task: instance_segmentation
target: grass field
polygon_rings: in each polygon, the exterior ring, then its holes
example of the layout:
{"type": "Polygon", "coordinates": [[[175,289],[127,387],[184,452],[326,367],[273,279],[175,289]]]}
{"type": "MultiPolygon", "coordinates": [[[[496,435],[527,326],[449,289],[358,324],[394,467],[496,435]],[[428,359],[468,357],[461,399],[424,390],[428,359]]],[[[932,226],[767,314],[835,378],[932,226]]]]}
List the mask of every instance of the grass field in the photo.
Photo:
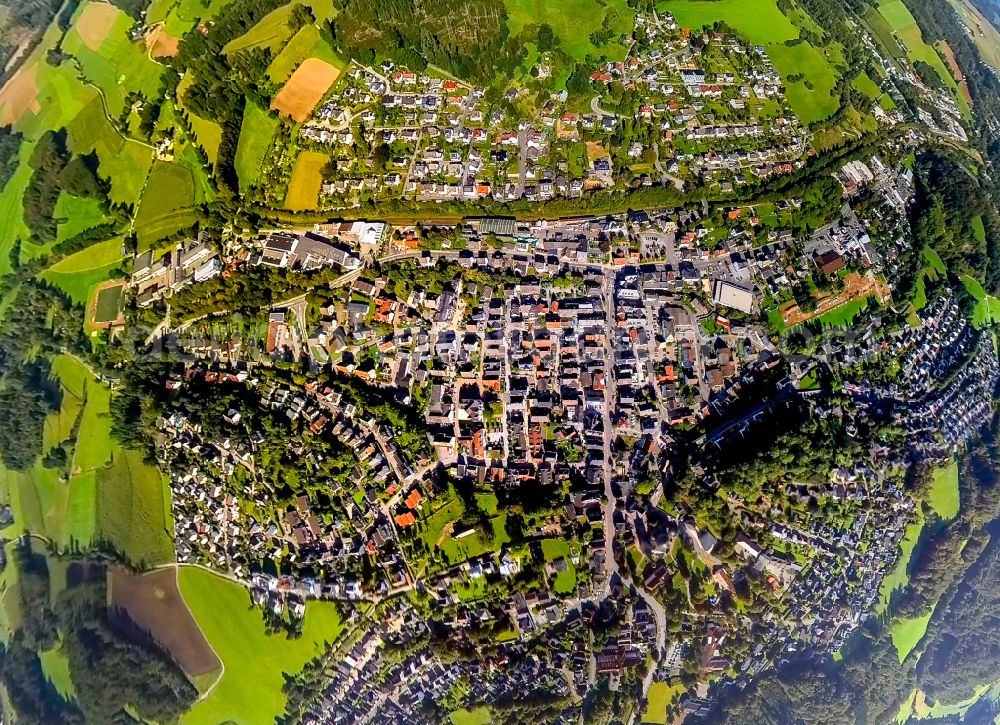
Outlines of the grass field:
{"type": "Polygon", "coordinates": [[[956,9],[966,26],[970,29],[972,37],[983,60],[996,71],[1000,73],[1000,33],[969,0],[949,0],[950,4],[956,9]]]}
{"type": "Polygon", "coordinates": [[[182,719],[181,723],[213,725],[224,722],[248,725],[271,722],[284,711],[285,699],[282,689],[284,673],[295,674],[308,661],[324,650],[324,643],[333,642],[344,627],[335,604],[329,602],[309,601],[307,606],[302,638],[288,639],[283,635],[267,636],[262,612],[251,606],[249,594],[242,586],[200,569],[183,566],[177,574],[180,591],[206,638],[224,664],[224,676],[205,698],[197,703],[182,719]]]}
{"type": "Polygon", "coordinates": [[[164,476],[158,469],[145,463],[138,452],[115,447],[111,465],[96,471],[97,500],[96,505],[97,527],[102,536],[127,553],[132,562],[156,564],[172,561],[174,557],[172,525],[168,486],[164,476]]]}
{"type": "Polygon", "coordinates": [[[315,209],[318,203],[318,199],[322,184],[322,177],[320,172],[330,159],[327,155],[319,152],[311,151],[303,151],[296,161],[284,204],[288,209],[295,210],[315,209]]]}
{"type": "Polygon", "coordinates": [[[277,83],[284,83],[291,75],[294,70],[307,58],[316,58],[326,62],[342,71],[347,66],[321,37],[318,28],[314,25],[306,25],[297,32],[272,62],[267,71],[270,78],[277,83]]]}
{"type": "Polygon", "coordinates": [[[893,571],[886,575],[881,585],[879,602],[875,610],[876,615],[880,615],[886,611],[891,596],[894,591],[905,587],[909,579],[908,574],[909,563],[914,548],[919,538],[924,523],[923,514],[918,512],[916,521],[908,526],[900,545],[900,556],[893,571]]]}
{"type": "Polygon", "coordinates": [[[135,221],[135,229],[138,240],[138,248],[142,251],[153,246],[158,241],[181,229],[189,227],[197,220],[193,207],[197,199],[197,194],[193,171],[179,164],[156,160],[154,164],[135,221]]]}
{"type": "Polygon", "coordinates": [[[699,0],[665,0],[657,5],[658,9],[671,12],[681,27],[696,29],[711,25],[720,20],[743,35],[752,43],[765,46],[776,70],[783,76],[801,74],[804,80],[794,83],[786,83],[788,103],[803,122],[808,123],[826,118],[837,109],[840,100],[830,94],[838,79],[837,73],[822,51],[805,42],[786,47],[785,42],[799,37],[799,30],[779,9],[774,0],[716,0],[710,3],[699,0]],[[810,91],[805,85],[806,79],[814,86],[810,91]]]}
{"type": "Polygon", "coordinates": [[[63,259],[43,272],[41,276],[62,289],[80,304],[85,304],[94,286],[108,278],[111,271],[121,265],[123,259],[121,238],[114,238],[94,245],[63,259]]]}
{"type": "MultiPolygon", "coordinates": [[[[220,125],[210,120],[206,120],[189,111],[188,115],[197,142],[205,151],[212,165],[217,161],[218,149],[222,136],[222,129],[220,125]]],[[[183,106],[184,93],[194,79],[193,74],[188,74],[179,84],[177,90],[177,96],[183,106]]]]}
{"type": "Polygon", "coordinates": [[[199,20],[210,18],[217,14],[230,0],[153,0],[148,9],[146,17],[147,24],[151,25],[162,22],[168,33],[176,37],[180,37],[194,27],[199,20]]]}
{"type": "Polygon", "coordinates": [[[555,561],[561,557],[565,559],[567,566],[567,570],[556,574],[553,584],[554,591],[558,594],[565,594],[575,590],[577,583],[577,576],[575,566],[569,558],[570,550],[567,542],[559,539],[542,539],[541,546],[543,555],[548,562],[555,561]]]}
{"type": "Polygon", "coordinates": [[[829,311],[817,318],[823,326],[838,327],[848,327],[856,316],[868,305],[871,296],[855,299],[829,311]]]}
{"type": "Polygon", "coordinates": [[[909,618],[902,618],[895,621],[892,626],[891,633],[893,643],[896,649],[901,664],[918,644],[925,634],[932,612],[928,611],[925,615],[909,618]]]}
{"type": "Polygon", "coordinates": [[[951,520],[958,514],[960,507],[959,480],[958,464],[956,460],[947,466],[935,469],[932,476],[932,481],[927,494],[927,501],[931,508],[944,520],[951,520]]]}
{"type": "Polygon", "coordinates": [[[507,24],[512,36],[519,34],[526,26],[547,23],[552,27],[562,49],[575,60],[582,61],[589,55],[596,57],[605,56],[611,60],[623,60],[627,49],[616,41],[621,34],[631,35],[634,23],[634,13],[624,0],[504,0],[508,15],[507,24]],[[594,46],[589,37],[592,32],[601,30],[605,17],[609,14],[615,15],[610,27],[615,31],[614,41],[600,47],[594,46]]]}
{"type": "Polygon", "coordinates": [[[248,102],[245,109],[235,160],[235,164],[241,188],[246,189],[255,183],[265,154],[269,149],[279,121],[254,103],[248,102]]]}
{"type": "Polygon", "coordinates": [[[961,275],[961,280],[967,291],[978,301],[973,313],[972,324],[978,328],[991,323],[1000,322],[1000,298],[987,294],[979,281],[969,275],[961,275]]]}
{"type": "Polygon", "coordinates": [[[681,684],[671,685],[665,682],[653,682],[649,689],[646,710],[641,719],[641,723],[652,723],[658,725],[664,725],[667,721],[666,709],[673,701],[683,693],[685,688],[681,684]]]}
{"type": "Polygon", "coordinates": [[[44,675],[53,685],[59,694],[65,699],[72,700],[75,696],[75,688],[72,682],[68,659],[65,654],[61,651],[61,647],[58,645],[52,649],[41,652],[39,657],[44,675]]]}
{"type": "Polygon", "coordinates": [[[920,29],[909,10],[901,0],[890,0],[879,4],[879,11],[904,47],[910,60],[914,62],[920,60],[932,66],[945,83],[952,89],[959,107],[966,118],[971,117],[970,106],[959,90],[958,83],[936,50],[925,42],[920,29]]]}
{"type": "Polygon", "coordinates": [[[880,89],[873,80],[869,77],[867,73],[863,72],[852,82],[852,87],[862,93],[870,99],[874,101],[880,97],[882,93],[880,89]]]}

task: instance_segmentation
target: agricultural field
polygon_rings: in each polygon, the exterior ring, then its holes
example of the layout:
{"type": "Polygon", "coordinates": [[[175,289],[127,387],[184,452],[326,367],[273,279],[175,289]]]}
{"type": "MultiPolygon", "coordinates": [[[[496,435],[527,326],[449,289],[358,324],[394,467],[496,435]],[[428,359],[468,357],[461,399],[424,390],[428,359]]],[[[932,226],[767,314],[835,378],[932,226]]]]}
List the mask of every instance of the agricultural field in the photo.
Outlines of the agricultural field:
{"type": "Polygon", "coordinates": [[[882,91],[876,84],[864,71],[852,82],[852,87],[872,100],[876,100],[881,96],[882,91]]]}
{"type": "Polygon", "coordinates": [[[280,114],[291,118],[298,123],[307,119],[315,107],[326,94],[340,74],[340,69],[322,60],[310,57],[301,63],[275,97],[272,103],[272,108],[277,110],[280,114]]]}
{"type": "Polygon", "coordinates": [[[920,29],[909,10],[901,0],[890,0],[879,5],[879,12],[887,22],[889,27],[904,47],[910,60],[914,62],[920,60],[932,66],[955,93],[957,103],[964,116],[969,119],[971,113],[968,103],[960,91],[957,81],[936,50],[925,42],[920,29]]]}
{"type": "Polygon", "coordinates": [[[41,276],[48,281],[58,286],[80,304],[86,304],[94,287],[107,279],[112,271],[120,266],[124,260],[121,239],[115,238],[94,245],[61,260],[44,271],[41,276]]]}
{"type": "Polygon", "coordinates": [[[326,62],[341,71],[347,66],[321,37],[318,28],[314,25],[306,25],[298,31],[272,62],[267,71],[269,78],[278,83],[284,83],[301,64],[308,58],[314,58],[326,62]]]}
{"type": "MultiPolygon", "coordinates": [[[[158,564],[172,561],[174,557],[172,523],[168,483],[160,471],[144,461],[140,453],[113,446],[113,459],[110,465],[96,471],[97,499],[96,503],[97,527],[103,539],[113,542],[127,554],[131,561],[158,564]]],[[[105,434],[110,437],[110,430],[105,434]]]]}
{"type": "Polygon", "coordinates": [[[302,637],[289,640],[284,634],[267,635],[262,612],[251,606],[249,592],[243,587],[222,577],[195,567],[179,567],[178,582],[181,593],[199,627],[224,666],[224,673],[216,685],[180,721],[189,725],[215,725],[222,722],[250,725],[272,721],[285,710],[285,696],[282,690],[285,674],[294,674],[338,637],[344,626],[335,603],[310,600],[307,604],[302,637]]]}
{"type": "Polygon", "coordinates": [[[155,243],[179,230],[190,227],[197,219],[193,209],[198,200],[198,196],[193,172],[188,168],[179,164],[156,160],[154,164],[135,221],[135,229],[138,239],[138,247],[140,251],[152,247],[155,243]]]}
{"type": "Polygon", "coordinates": [[[303,151],[296,161],[284,204],[288,209],[297,211],[316,208],[322,184],[321,171],[328,162],[330,158],[325,154],[313,151],[303,151]]]}
{"type": "Polygon", "coordinates": [[[100,201],[96,199],[75,197],[62,192],[55,208],[55,217],[60,220],[56,242],[62,242],[88,229],[102,224],[109,220],[102,210],[100,201]]]}
{"type": "Polygon", "coordinates": [[[91,0],[83,5],[72,28],[67,33],[60,47],[77,60],[82,77],[99,88],[105,97],[109,114],[117,118],[125,108],[125,97],[130,92],[139,92],[149,97],[157,96],[163,67],[149,57],[144,41],[132,41],[128,35],[135,21],[124,12],[109,4],[91,0]]]}
{"type": "Polygon", "coordinates": [[[837,109],[839,102],[831,93],[838,79],[838,73],[822,51],[805,42],[787,47],[784,42],[799,38],[799,29],[778,8],[775,0],[717,0],[713,2],[698,0],[664,0],[658,4],[657,9],[671,12],[680,26],[694,29],[710,26],[721,20],[755,44],[764,46],[776,69],[782,76],[801,74],[804,80],[786,85],[788,102],[804,124],[825,119],[837,109]],[[810,91],[805,85],[806,79],[814,86],[810,91]]]}
{"type": "Polygon", "coordinates": [[[631,34],[634,24],[634,13],[624,0],[504,0],[508,15],[507,24],[512,36],[516,36],[527,26],[535,26],[545,23],[552,27],[562,49],[576,61],[583,61],[590,55],[596,57],[605,56],[610,60],[623,60],[627,49],[616,41],[621,34],[631,34]],[[591,33],[601,30],[605,19],[609,14],[614,18],[609,25],[615,33],[614,40],[601,47],[594,46],[589,37],[591,33]]]}
{"type": "Polygon", "coordinates": [[[172,657],[187,675],[194,680],[219,671],[221,662],[205,638],[184,601],[177,583],[178,571],[174,566],[143,574],[134,574],[123,568],[113,568],[110,573],[111,604],[114,608],[123,612],[136,624],[151,635],[172,657]]]}
{"type": "Polygon", "coordinates": [[[949,0],[965,24],[969,28],[982,60],[996,71],[1000,73],[1000,33],[982,14],[970,0],[949,0]]]}
{"type": "Polygon", "coordinates": [[[235,165],[239,179],[240,187],[244,189],[248,188],[256,182],[264,156],[270,148],[273,136],[280,122],[263,109],[251,102],[246,103],[235,160],[235,165]]]}

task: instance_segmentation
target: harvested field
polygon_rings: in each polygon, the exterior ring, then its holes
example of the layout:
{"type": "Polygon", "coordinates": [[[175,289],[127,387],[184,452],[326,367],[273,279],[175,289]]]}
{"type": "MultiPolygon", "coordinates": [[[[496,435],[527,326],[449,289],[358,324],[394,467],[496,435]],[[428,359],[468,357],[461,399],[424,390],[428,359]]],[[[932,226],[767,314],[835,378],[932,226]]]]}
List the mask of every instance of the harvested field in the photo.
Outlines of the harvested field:
{"type": "Polygon", "coordinates": [[[960,91],[965,98],[967,102],[972,103],[972,99],[969,87],[964,75],[959,65],[956,57],[950,45],[947,42],[941,41],[936,44],[938,49],[944,58],[958,83],[960,91]]]}
{"type": "Polygon", "coordinates": [[[0,125],[8,125],[16,123],[27,110],[34,114],[38,114],[41,109],[38,98],[37,66],[33,64],[22,67],[6,85],[0,91],[0,125]]]}
{"type": "Polygon", "coordinates": [[[293,73],[285,85],[276,96],[272,105],[274,109],[298,122],[305,120],[340,75],[340,71],[325,61],[315,58],[307,58],[293,73]]]}
{"type": "Polygon", "coordinates": [[[147,33],[144,39],[147,49],[151,58],[155,58],[173,57],[178,51],[180,42],[180,38],[169,35],[161,24],[147,33]]]}
{"type": "Polygon", "coordinates": [[[862,303],[867,298],[874,295],[880,303],[884,303],[890,298],[891,294],[886,284],[880,280],[863,277],[855,271],[844,277],[845,290],[834,296],[827,295],[817,298],[817,308],[811,312],[804,312],[795,301],[780,307],[780,313],[785,329],[825,315],[842,306],[853,302],[862,303]]]}
{"type": "Polygon", "coordinates": [[[117,8],[109,3],[103,2],[90,2],[84,8],[75,26],[76,30],[85,46],[95,52],[99,51],[103,43],[108,36],[118,18],[119,12],[117,8]]]}
{"type": "Polygon", "coordinates": [[[124,613],[140,628],[149,634],[170,653],[173,658],[189,677],[194,678],[218,671],[221,667],[221,662],[201,631],[181,595],[177,582],[176,568],[171,567],[146,574],[133,574],[121,568],[111,569],[110,577],[112,606],[124,613]]]}

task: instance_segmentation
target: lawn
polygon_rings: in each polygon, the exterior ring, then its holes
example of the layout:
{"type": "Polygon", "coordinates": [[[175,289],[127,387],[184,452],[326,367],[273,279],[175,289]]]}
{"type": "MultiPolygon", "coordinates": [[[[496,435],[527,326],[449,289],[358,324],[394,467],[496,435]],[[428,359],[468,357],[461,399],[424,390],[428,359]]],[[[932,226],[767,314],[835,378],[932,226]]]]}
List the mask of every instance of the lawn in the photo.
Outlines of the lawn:
{"type": "Polygon", "coordinates": [[[786,95],[789,103],[804,124],[827,118],[839,107],[839,98],[832,94],[838,78],[833,66],[820,50],[805,42],[789,46],[785,42],[799,37],[799,30],[780,10],[774,0],[717,0],[710,2],[699,0],[665,0],[657,5],[657,9],[671,12],[680,26],[697,30],[721,20],[755,44],[764,46],[776,69],[782,76],[801,74],[804,80],[786,84],[786,95]],[[811,90],[805,86],[806,79],[814,86],[811,90]]]}
{"type": "Polygon", "coordinates": [[[605,56],[611,60],[623,60],[627,49],[616,41],[621,34],[631,35],[634,24],[634,14],[625,0],[504,0],[508,15],[507,24],[512,36],[518,35],[525,27],[545,23],[551,26],[559,41],[559,46],[576,61],[584,61],[589,54],[595,57],[605,56]],[[589,37],[591,33],[602,29],[605,17],[610,13],[614,14],[611,27],[614,31],[614,40],[601,47],[594,46],[589,37]]]}
{"type": "Polygon", "coordinates": [[[667,721],[666,709],[672,702],[684,692],[685,688],[681,684],[673,685],[658,681],[652,683],[649,689],[646,710],[641,719],[641,723],[653,723],[657,725],[664,725],[667,721]]]}
{"type": "Polygon", "coordinates": [[[154,164],[135,219],[135,229],[137,236],[139,250],[149,249],[158,241],[182,229],[190,227],[198,219],[193,209],[197,199],[197,194],[193,172],[188,168],[179,164],[157,160],[154,164]]]}
{"type": "Polygon", "coordinates": [[[279,123],[278,119],[272,116],[268,112],[251,102],[246,103],[235,160],[235,164],[241,189],[247,189],[256,182],[264,156],[270,148],[273,137],[279,123]]]}
{"type": "Polygon", "coordinates": [[[453,725],[488,725],[493,721],[489,709],[485,707],[481,707],[474,710],[456,710],[450,713],[449,717],[453,725]]]}
{"type": "Polygon", "coordinates": [[[817,318],[822,325],[832,327],[848,327],[859,313],[866,308],[869,302],[870,296],[855,299],[848,302],[825,313],[817,318]]]}
{"type": "Polygon", "coordinates": [[[893,623],[891,630],[892,641],[896,649],[901,664],[913,649],[917,646],[924,635],[933,612],[929,611],[924,615],[908,618],[900,618],[893,623]]]}
{"type": "Polygon", "coordinates": [[[327,62],[342,71],[346,68],[346,64],[330,47],[321,37],[318,28],[314,25],[306,25],[298,31],[272,62],[267,71],[270,78],[277,83],[283,84],[297,67],[307,58],[313,57],[327,62]]]}
{"type": "Polygon", "coordinates": [[[951,520],[958,514],[960,507],[959,478],[958,465],[957,461],[952,461],[949,465],[935,469],[932,475],[932,480],[927,495],[927,502],[933,510],[944,520],[951,520]]]}
{"type": "Polygon", "coordinates": [[[323,153],[312,151],[303,151],[296,161],[286,197],[285,204],[287,209],[296,210],[316,209],[322,184],[322,178],[321,171],[329,161],[329,156],[323,153]]]}
{"type": "Polygon", "coordinates": [[[262,612],[251,606],[249,594],[242,586],[200,569],[183,566],[177,575],[183,597],[210,644],[224,664],[224,673],[217,685],[182,718],[182,723],[214,725],[222,722],[251,725],[272,722],[284,712],[286,698],[282,691],[284,675],[298,673],[306,662],[325,651],[325,643],[333,642],[344,627],[335,604],[330,602],[308,601],[302,637],[288,640],[284,635],[267,635],[262,612]]]}

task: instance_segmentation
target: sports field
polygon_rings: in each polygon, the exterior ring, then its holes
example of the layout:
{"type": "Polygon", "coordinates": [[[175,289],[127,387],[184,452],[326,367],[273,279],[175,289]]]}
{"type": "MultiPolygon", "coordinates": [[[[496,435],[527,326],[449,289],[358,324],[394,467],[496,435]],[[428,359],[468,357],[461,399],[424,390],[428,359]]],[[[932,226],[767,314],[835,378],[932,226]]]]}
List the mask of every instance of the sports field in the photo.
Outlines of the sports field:
{"type": "Polygon", "coordinates": [[[270,148],[273,136],[280,122],[266,111],[248,100],[245,108],[235,160],[235,165],[239,179],[241,189],[247,189],[256,182],[264,156],[270,148]]]}
{"type": "Polygon", "coordinates": [[[284,83],[306,58],[315,58],[326,62],[342,71],[346,67],[344,63],[321,37],[318,28],[314,25],[306,25],[298,31],[272,62],[267,71],[269,78],[278,83],[284,83]]]}
{"type": "Polygon", "coordinates": [[[181,719],[181,723],[213,725],[225,722],[247,725],[271,722],[284,711],[286,698],[282,691],[284,675],[297,673],[305,663],[325,650],[325,643],[332,643],[343,629],[343,624],[335,603],[312,600],[308,602],[301,639],[287,639],[283,634],[267,635],[262,613],[251,605],[248,591],[240,585],[204,570],[191,567],[180,567],[177,580],[184,599],[209,643],[223,663],[225,670],[219,683],[181,719]]]}
{"type": "Polygon", "coordinates": [[[271,106],[283,115],[291,118],[297,122],[301,122],[307,119],[315,107],[326,94],[341,73],[338,69],[325,61],[315,58],[307,58],[294,72],[275,97],[271,106]]]}
{"type": "Polygon", "coordinates": [[[604,55],[612,60],[624,60],[626,48],[616,41],[621,34],[630,35],[634,25],[634,14],[625,0],[505,0],[504,4],[508,14],[507,25],[512,36],[519,34],[525,26],[547,24],[552,27],[562,49],[575,60],[583,62],[589,54],[598,57],[604,55]],[[610,14],[615,18],[610,24],[614,32],[614,40],[601,47],[594,46],[589,37],[591,33],[601,30],[605,17],[610,14]]]}
{"type": "Polygon", "coordinates": [[[80,304],[85,304],[93,287],[98,283],[106,280],[112,270],[120,266],[123,260],[121,238],[114,238],[94,245],[63,259],[43,272],[41,276],[62,289],[80,304]]]}
{"type": "Polygon", "coordinates": [[[95,311],[94,322],[99,323],[103,323],[110,322],[118,318],[121,307],[122,289],[119,285],[101,290],[97,295],[95,311]]]}
{"type": "Polygon", "coordinates": [[[292,210],[315,209],[318,204],[318,199],[322,184],[321,171],[328,162],[330,158],[325,154],[313,151],[303,151],[296,161],[285,202],[286,207],[292,210]]]}
{"type": "Polygon", "coordinates": [[[193,172],[188,168],[179,164],[157,160],[154,164],[135,221],[135,229],[138,239],[138,248],[142,250],[151,248],[157,241],[191,225],[198,219],[193,211],[197,194],[193,172]]]}

